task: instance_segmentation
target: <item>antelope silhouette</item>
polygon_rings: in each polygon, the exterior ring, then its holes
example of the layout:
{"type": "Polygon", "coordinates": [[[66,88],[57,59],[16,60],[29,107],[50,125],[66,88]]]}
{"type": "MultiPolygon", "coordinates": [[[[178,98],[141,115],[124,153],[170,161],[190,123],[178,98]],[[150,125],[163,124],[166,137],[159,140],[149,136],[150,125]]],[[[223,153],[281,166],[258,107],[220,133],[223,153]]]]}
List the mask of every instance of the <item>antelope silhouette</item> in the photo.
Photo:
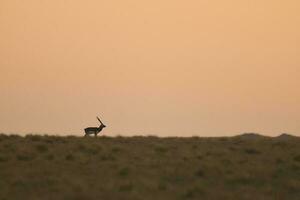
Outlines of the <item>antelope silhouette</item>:
{"type": "Polygon", "coordinates": [[[106,127],[99,118],[98,116],[97,118],[100,123],[100,126],[98,127],[88,127],[84,129],[85,133],[85,137],[86,136],[94,134],[95,138],[99,132],[100,133],[103,129],[104,128],[106,127]]]}

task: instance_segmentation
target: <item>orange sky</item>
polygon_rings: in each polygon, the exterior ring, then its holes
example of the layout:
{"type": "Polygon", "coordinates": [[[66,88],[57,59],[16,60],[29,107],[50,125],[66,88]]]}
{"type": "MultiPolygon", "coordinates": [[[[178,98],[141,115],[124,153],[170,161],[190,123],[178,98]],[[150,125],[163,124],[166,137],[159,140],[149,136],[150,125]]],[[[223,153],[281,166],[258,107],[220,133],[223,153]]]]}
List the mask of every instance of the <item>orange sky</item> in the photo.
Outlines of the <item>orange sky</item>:
{"type": "Polygon", "coordinates": [[[49,1],[33,0],[0,0],[0,132],[12,133],[83,134],[82,128],[99,124],[94,116],[99,115],[108,126],[103,134],[110,135],[132,135],[189,136],[193,135],[206,136],[235,135],[244,132],[258,132],[268,135],[277,135],[284,132],[300,135],[300,6],[299,0],[185,0],[112,0],[108,1],[88,0],[53,0],[49,1]]]}

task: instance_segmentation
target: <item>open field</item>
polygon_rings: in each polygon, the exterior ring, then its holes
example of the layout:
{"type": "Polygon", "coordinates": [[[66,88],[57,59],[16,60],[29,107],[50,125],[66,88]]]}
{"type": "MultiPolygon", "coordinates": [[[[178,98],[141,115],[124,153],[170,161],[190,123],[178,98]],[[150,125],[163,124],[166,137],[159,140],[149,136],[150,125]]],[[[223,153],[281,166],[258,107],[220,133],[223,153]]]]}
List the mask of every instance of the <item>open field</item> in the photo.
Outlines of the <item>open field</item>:
{"type": "Polygon", "coordinates": [[[51,199],[55,200],[66,199],[74,200],[79,199],[127,200],[168,199],[234,199],[265,200],[300,199],[300,138],[286,136],[271,138],[249,134],[241,136],[226,138],[168,138],[146,137],[103,137],[93,138],[43,136],[30,135],[25,137],[0,135],[0,200],[28,199],[33,200],[51,199]]]}

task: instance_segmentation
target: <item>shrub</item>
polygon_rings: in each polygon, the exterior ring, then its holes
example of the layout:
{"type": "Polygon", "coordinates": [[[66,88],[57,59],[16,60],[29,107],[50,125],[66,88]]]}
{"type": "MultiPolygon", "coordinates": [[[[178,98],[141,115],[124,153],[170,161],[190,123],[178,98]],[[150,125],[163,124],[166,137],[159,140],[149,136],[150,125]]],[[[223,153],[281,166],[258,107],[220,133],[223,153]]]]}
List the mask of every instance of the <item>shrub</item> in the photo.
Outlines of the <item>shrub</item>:
{"type": "Polygon", "coordinates": [[[92,147],[88,147],[83,144],[79,144],[78,146],[78,150],[83,153],[85,153],[91,155],[95,155],[99,153],[101,151],[101,147],[99,146],[100,147],[96,146],[92,147]]]}
{"type": "Polygon", "coordinates": [[[48,154],[47,156],[46,154],[46,159],[49,160],[54,160],[54,155],[52,154],[48,154]]]}
{"type": "Polygon", "coordinates": [[[15,134],[11,134],[10,136],[9,134],[9,139],[13,139],[11,140],[16,139],[20,139],[22,137],[19,135],[15,134]]]}
{"type": "Polygon", "coordinates": [[[245,149],[245,153],[254,155],[255,154],[260,154],[261,152],[255,149],[250,148],[246,148],[248,149],[245,149]]]}
{"type": "Polygon", "coordinates": [[[120,151],[122,150],[118,147],[113,147],[111,151],[114,153],[122,152],[120,151]]]}
{"type": "Polygon", "coordinates": [[[198,160],[202,160],[204,157],[202,155],[198,155],[196,156],[198,160]]]}
{"type": "Polygon", "coordinates": [[[235,147],[229,147],[229,150],[232,151],[236,151],[238,149],[235,147]]]}
{"type": "Polygon", "coordinates": [[[125,167],[125,168],[120,169],[118,174],[123,177],[128,176],[129,172],[130,172],[129,168],[125,167]]]}
{"type": "Polygon", "coordinates": [[[3,145],[5,152],[15,152],[16,150],[15,146],[12,144],[8,144],[10,143],[6,144],[3,145]]]}
{"type": "Polygon", "coordinates": [[[204,172],[203,169],[198,169],[195,174],[197,177],[203,177],[204,176],[204,172]]]}
{"type": "Polygon", "coordinates": [[[182,161],[188,161],[190,159],[186,156],[185,155],[182,159],[184,160],[182,161]]]}
{"type": "Polygon", "coordinates": [[[34,135],[26,135],[25,138],[30,140],[31,141],[38,142],[36,141],[41,141],[42,140],[42,136],[34,135]]]}
{"type": "Polygon", "coordinates": [[[156,146],[155,151],[159,153],[164,153],[168,151],[167,148],[163,147],[159,146],[161,147],[157,147],[156,146]]]}
{"type": "Polygon", "coordinates": [[[221,159],[222,165],[227,166],[231,164],[231,161],[228,159],[223,159],[222,160],[221,159]]]}
{"type": "Polygon", "coordinates": [[[18,160],[23,161],[29,161],[35,158],[34,157],[34,156],[30,154],[17,154],[17,156],[16,156],[18,160]]]}
{"type": "Polygon", "coordinates": [[[243,160],[239,160],[238,163],[240,164],[244,164],[248,163],[248,160],[246,159],[241,159],[243,160]]]}
{"type": "Polygon", "coordinates": [[[200,197],[198,196],[203,196],[204,193],[205,192],[197,187],[189,189],[188,189],[183,196],[185,199],[192,199],[198,197],[196,196],[200,197]]]}
{"type": "Polygon", "coordinates": [[[162,191],[168,190],[167,189],[167,185],[165,183],[161,182],[160,184],[159,182],[158,189],[162,191]]]}
{"type": "Polygon", "coordinates": [[[5,162],[9,160],[10,159],[6,156],[0,155],[0,162],[5,162]]]}
{"type": "Polygon", "coordinates": [[[225,142],[230,140],[226,137],[222,137],[219,139],[221,142],[225,142]]]}
{"type": "Polygon", "coordinates": [[[132,191],[133,187],[134,186],[130,183],[126,184],[124,184],[119,187],[119,191],[123,192],[127,192],[132,191]]]}
{"type": "Polygon", "coordinates": [[[83,144],[79,144],[78,146],[78,150],[83,151],[84,151],[88,148],[83,144]]]}
{"type": "Polygon", "coordinates": [[[87,148],[85,152],[88,154],[93,155],[99,154],[98,153],[100,149],[96,148],[88,148],[88,150],[87,148]]]}
{"type": "Polygon", "coordinates": [[[115,157],[109,154],[107,155],[103,155],[99,158],[103,161],[114,161],[115,159],[115,157]]]}
{"type": "Polygon", "coordinates": [[[261,187],[264,183],[264,181],[256,177],[255,178],[253,177],[236,177],[232,178],[228,180],[227,181],[228,184],[232,186],[240,187],[244,185],[252,186],[257,187],[261,187]]]}
{"type": "Polygon", "coordinates": [[[50,137],[47,137],[44,141],[49,144],[54,144],[54,140],[50,137]]]}
{"type": "Polygon", "coordinates": [[[48,151],[48,147],[47,146],[42,144],[39,144],[35,146],[36,150],[41,153],[44,153],[48,151]]]}
{"type": "Polygon", "coordinates": [[[290,164],[290,168],[292,171],[299,172],[300,172],[300,166],[296,164],[292,164],[291,166],[290,164]]]}
{"type": "Polygon", "coordinates": [[[75,160],[75,157],[71,154],[67,154],[69,155],[66,155],[65,159],[69,161],[71,161],[75,160]]]}
{"type": "Polygon", "coordinates": [[[284,163],[284,160],[280,159],[282,158],[277,158],[275,162],[277,163],[275,164],[280,164],[284,163]]]}
{"type": "Polygon", "coordinates": [[[294,157],[294,161],[300,162],[300,155],[298,155],[294,157]]]}

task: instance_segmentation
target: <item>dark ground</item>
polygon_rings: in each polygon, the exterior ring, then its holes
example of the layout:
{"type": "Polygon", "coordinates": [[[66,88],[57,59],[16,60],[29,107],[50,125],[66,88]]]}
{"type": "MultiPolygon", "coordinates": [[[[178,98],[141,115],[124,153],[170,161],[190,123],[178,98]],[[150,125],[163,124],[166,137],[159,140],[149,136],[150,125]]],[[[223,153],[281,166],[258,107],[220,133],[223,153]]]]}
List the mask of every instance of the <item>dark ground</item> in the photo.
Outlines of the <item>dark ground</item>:
{"type": "Polygon", "coordinates": [[[300,138],[285,135],[275,138],[264,137],[252,134],[227,138],[168,138],[146,137],[118,137],[114,138],[104,137],[93,138],[42,136],[29,135],[25,137],[15,136],[8,136],[1,134],[0,139],[0,200],[28,199],[33,200],[53,199],[78,200],[100,199],[107,200],[143,200],[152,199],[156,200],[179,199],[210,199],[234,200],[238,199],[257,200],[300,200],[300,138]]]}

